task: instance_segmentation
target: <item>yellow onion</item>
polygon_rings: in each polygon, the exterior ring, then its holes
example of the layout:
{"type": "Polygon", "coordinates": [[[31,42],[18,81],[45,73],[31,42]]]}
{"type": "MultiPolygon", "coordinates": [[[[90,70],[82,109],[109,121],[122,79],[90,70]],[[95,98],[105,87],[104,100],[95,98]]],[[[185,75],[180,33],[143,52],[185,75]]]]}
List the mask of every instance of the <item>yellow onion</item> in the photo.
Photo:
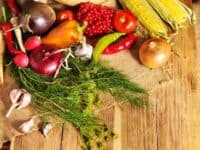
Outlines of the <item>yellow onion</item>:
{"type": "Polygon", "coordinates": [[[157,68],[162,66],[166,64],[170,57],[171,53],[171,47],[169,43],[167,43],[167,41],[163,39],[157,38],[153,38],[146,41],[142,44],[140,49],[139,52],[139,57],[141,62],[146,66],[150,68],[157,68]]]}

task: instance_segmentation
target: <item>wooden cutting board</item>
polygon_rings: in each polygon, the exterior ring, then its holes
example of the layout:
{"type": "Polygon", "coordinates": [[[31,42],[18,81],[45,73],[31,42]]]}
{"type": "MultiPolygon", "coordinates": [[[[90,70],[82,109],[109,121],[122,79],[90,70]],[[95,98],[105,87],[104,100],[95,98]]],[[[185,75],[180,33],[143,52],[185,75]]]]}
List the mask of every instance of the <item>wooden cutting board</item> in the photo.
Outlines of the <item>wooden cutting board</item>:
{"type": "MultiPolygon", "coordinates": [[[[133,107],[127,104],[120,107],[114,106],[108,108],[102,109],[99,116],[103,118],[108,125],[112,126],[115,132],[119,134],[119,139],[109,142],[108,150],[154,150],[158,149],[163,150],[200,150],[200,118],[198,114],[200,111],[200,70],[199,66],[200,60],[200,54],[195,47],[195,38],[194,27],[191,26],[186,29],[181,30],[177,38],[172,52],[172,56],[168,64],[161,68],[151,70],[140,64],[138,57],[138,45],[129,51],[125,51],[115,55],[105,57],[101,58],[110,62],[110,65],[128,75],[131,80],[138,83],[143,87],[149,90],[149,100],[151,104],[150,108],[144,109],[133,107]]],[[[40,132],[36,131],[26,135],[22,135],[12,138],[11,146],[10,150],[80,150],[80,143],[77,131],[68,123],[56,126],[49,134],[46,139],[40,132]]],[[[19,133],[14,128],[19,124],[19,120],[24,120],[32,115],[32,109],[30,108],[15,113],[10,120],[5,119],[3,115],[9,104],[6,97],[9,91],[15,84],[8,74],[5,85],[0,89],[1,93],[0,99],[4,102],[0,104],[1,113],[0,118],[0,139],[2,133],[9,133],[6,137],[8,138],[19,133]],[[10,126],[12,133],[8,132],[11,130],[2,131],[1,127],[10,126]],[[24,115],[19,115],[20,113],[24,115]]],[[[191,0],[184,0],[185,3],[191,6],[191,0]]],[[[104,101],[112,99],[112,97],[104,96],[104,101]]]]}

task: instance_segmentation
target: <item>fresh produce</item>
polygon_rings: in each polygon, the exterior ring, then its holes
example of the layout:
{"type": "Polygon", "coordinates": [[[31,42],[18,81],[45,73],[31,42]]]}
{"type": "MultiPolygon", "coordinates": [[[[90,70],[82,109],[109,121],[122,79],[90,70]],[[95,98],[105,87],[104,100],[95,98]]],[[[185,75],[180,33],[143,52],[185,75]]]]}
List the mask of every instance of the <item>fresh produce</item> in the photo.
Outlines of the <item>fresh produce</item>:
{"type": "Polygon", "coordinates": [[[3,39],[3,33],[0,29],[0,85],[3,84],[4,80],[3,71],[3,63],[5,48],[5,43],[3,39]]]}
{"type": "Polygon", "coordinates": [[[58,12],[57,17],[57,21],[60,22],[64,21],[65,20],[73,20],[74,19],[74,15],[72,11],[70,10],[60,10],[62,11],[58,12]]]}
{"type": "Polygon", "coordinates": [[[25,53],[23,52],[22,51],[15,48],[14,46],[13,39],[11,31],[8,30],[12,29],[12,25],[9,23],[2,23],[1,26],[2,32],[3,30],[4,39],[6,43],[8,50],[11,55],[16,55],[25,53]]]}
{"type": "Polygon", "coordinates": [[[23,51],[25,54],[26,51],[24,46],[23,43],[22,33],[20,28],[15,28],[18,24],[18,18],[16,17],[12,17],[10,20],[11,23],[14,28],[15,35],[19,46],[21,51],[23,51]]]}
{"type": "Polygon", "coordinates": [[[29,64],[32,69],[36,72],[40,74],[46,75],[49,76],[53,75],[56,71],[61,63],[63,58],[63,54],[62,53],[58,53],[52,54],[56,49],[56,48],[48,46],[43,46],[43,45],[33,50],[30,55],[30,59],[29,64]]]}
{"type": "Polygon", "coordinates": [[[79,8],[77,15],[77,20],[81,23],[88,22],[88,25],[84,32],[87,37],[92,37],[100,35],[105,35],[103,34],[109,33],[113,31],[112,19],[113,17],[114,11],[113,9],[108,7],[87,2],[88,3],[82,3],[79,8]]]}
{"type": "Polygon", "coordinates": [[[27,39],[26,40],[24,44],[25,49],[28,50],[32,50],[37,48],[37,47],[41,46],[42,41],[41,40],[40,36],[33,35],[35,36],[31,36],[27,39]]]}
{"type": "Polygon", "coordinates": [[[87,43],[86,44],[86,39],[85,36],[81,42],[81,45],[77,47],[74,53],[76,57],[77,57],[83,60],[87,60],[91,59],[93,51],[93,46],[87,43]]]}
{"type": "Polygon", "coordinates": [[[75,20],[71,20],[69,21],[65,21],[54,28],[43,38],[42,39],[42,44],[47,45],[53,46],[59,48],[64,48],[68,47],[73,44],[77,43],[81,41],[83,37],[83,29],[85,28],[85,24],[82,28],[75,20]]]}
{"type": "Polygon", "coordinates": [[[99,58],[101,54],[107,46],[114,42],[118,39],[123,35],[125,34],[123,33],[114,32],[114,33],[109,34],[102,37],[97,43],[94,49],[93,56],[93,60],[94,62],[98,62],[99,60],[99,58]]]}
{"type": "Polygon", "coordinates": [[[153,37],[169,38],[168,37],[168,30],[166,26],[163,21],[162,21],[158,15],[153,9],[149,3],[148,4],[147,0],[119,0],[123,7],[128,9],[137,17],[139,21],[149,32],[149,34],[153,37]]]}
{"type": "MultiPolygon", "coordinates": [[[[73,124],[79,132],[83,149],[91,150],[92,149],[105,149],[106,142],[115,136],[111,129],[107,126],[96,115],[96,111],[100,111],[100,105],[103,101],[100,99],[99,92],[109,93],[120,103],[128,102],[133,105],[142,107],[148,105],[146,98],[148,95],[147,91],[141,88],[136,84],[129,81],[127,77],[111,68],[108,68],[98,62],[102,52],[108,47],[106,52],[111,54],[129,48],[133,45],[137,38],[132,32],[135,29],[126,29],[126,33],[114,32],[113,19],[114,9],[109,7],[94,4],[89,2],[80,4],[75,18],[65,11],[66,7],[60,13],[56,8],[55,11],[59,12],[56,17],[53,8],[49,5],[30,0],[16,0],[21,12],[18,18],[19,24],[13,24],[13,29],[8,22],[2,28],[9,50],[13,56],[13,63],[9,66],[13,76],[16,80],[21,88],[25,89],[31,94],[14,92],[14,96],[19,98],[14,102],[20,103],[20,105],[15,104],[16,107],[21,108],[27,106],[30,102],[31,95],[33,97],[32,104],[37,110],[42,121],[51,125],[44,128],[43,132],[46,136],[51,127],[52,122],[62,122],[67,121],[73,124]],[[13,47],[20,47],[20,43],[15,43],[16,39],[12,39],[12,31],[20,27],[25,31],[31,32],[34,34],[22,34],[21,39],[25,39],[24,46],[26,50],[31,51],[26,53],[17,50],[13,47]],[[93,47],[88,43],[86,43],[87,39],[83,36],[84,32],[87,37],[91,37],[104,35],[98,42],[93,51],[93,47]],[[127,34],[122,40],[116,42],[120,37],[127,34]],[[27,101],[21,101],[26,98],[30,99],[27,101]],[[115,45],[108,46],[116,41],[115,45]],[[55,19],[61,20],[55,23],[55,19]],[[66,19],[64,15],[68,15],[66,19]],[[63,21],[63,14],[65,19],[63,21]],[[41,41],[39,37],[42,37],[41,41]]],[[[34,125],[34,117],[24,122],[18,129],[24,133],[28,133],[34,125]]],[[[111,107],[115,104],[110,103],[107,107],[111,107]]],[[[8,15],[8,20],[12,19],[8,15]]]]}
{"type": "Polygon", "coordinates": [[[20,12],[16,4],[15,0],[6,0],[6,2],[11,11],[17,16],[21,13],[20,12]]]}
{"type": "Polygon", "coordinates": [[[123,50],[127,50],[131,48],[136,41],[137,40],[137,36],[132,33],[130,33],[123,38],[123,39],[118,42],[115,43],[107,47],[103,52],[103,54],[110,55],[108,54],[113,54],[119,52],[123,50]]]}
{"type": "Polygon", "coordinates": [[[187,6],[180,1],[178,0],[147,0],[160,16],[163,20],[169,24],[174,30],[178,30],[180,27],[184,27],[188,25],[188,24],[193,22],[194,16],[194,14],[192,10],[187,6]]]}
{"type": "Polygon", "coordinates": [[[117,10],[119,11],[115,12],[113,19],[113,24],[115,29],[119,32],[128,33],[132,32],[136,29],[137,23],[137,18],[128,10],[117,10]]]}
{"type": "Polygon", "coordinates": [[[33,98],[33,106],[37,109],[40,114],[45,114],[45,112],[49,112],[47,118],[56,115],[61,118],[73,124],[80,133],[80,136],[83,142],[83,147],[88,150],[95,147],[99,147],[102,148],[102,144],[106,144],[107,141],[114,136],[113,132],[109,128],[104,125],[102,121],[95,117],[94,110],[99,110],[99,105],[101,102],[98,95],[97,91],[100,90],[104,92],[109,93],[115,97],[119,102],[129,102],[134,105],[139,106],[144,106],[148,104],[143,96],[147,95],[146,91],[128,80],[127,77],[115,70],[104,66],[98,63],[92,63],[89,61],[83,61],[76,59],[71,58],[69,61],[69,65],[72,69],[67,71],[62,68],[59,73],[56,79],[52,80],[52,77],[43,76],[36,73],[27,68],[20,69],[12,65],[12,69],[13,74],[19,83],[31,93],[33,98]]]}
{"type": "Polygon", "coordinates": [[[18,129],[22,132],[25,133],[29,133],[30,132],[32,127],[34,126],[34,122],[33,118],[30,119],[24,122],[20,125],[18,129]]]}
{"type": "Polygon", "coordinates": [[[46,137],[48,135],[49,131],[52,131],[50,130],[54,127],[49,123],[48,123],[44,125],[42,131],[43,135],[46,137]]]}
{"type": "Polygon", "coordinates": [[[24,53],[16,55],[13,59],[14,64],[19,67],[22,68],[27,67],[29,63],[29,59],[27,55],[24,53]]]}
{"type": "Polygon", "coordinates": [[[26,107],[31,103],[31,97],[30,93],[29,93],[24,89],[13,89],[12,91],[11,89],[10,95],[10,99],[12,104],[8,111],[6,115],[7,119],[9,117],[13,110],[17,108],[18,111],[20,109],[26,107]]]}
{"type": "Polygon", "coordinates": [[[33,2],[27,2],[23,9],[22,14],[20,17],[21,26],[22,26],[24,30],[31,32],[38,35],[46,33],[54,23],[56,19],[56,15],[55,12],[49,5],[41,3],[33,2]]]}
{"type": "Polygon", "coordinates": [[[142,45],[139,51],[139,56],[142,63],[146,66],[150,68],[157,68],[163,66],[165,64],[166,64],[170,57],[171,53],[171,46],[165,41],[167,40],[159,39],[150,39],[146,41],[142,44],[142,45]]]}

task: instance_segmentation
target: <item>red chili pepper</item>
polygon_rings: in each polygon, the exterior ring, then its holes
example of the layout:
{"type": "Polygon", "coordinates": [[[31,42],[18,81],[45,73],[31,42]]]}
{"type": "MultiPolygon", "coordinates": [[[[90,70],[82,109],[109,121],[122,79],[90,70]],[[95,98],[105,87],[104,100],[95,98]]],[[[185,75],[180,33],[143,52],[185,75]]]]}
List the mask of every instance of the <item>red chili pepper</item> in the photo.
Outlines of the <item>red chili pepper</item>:
{"type": "Polygon", "coordinates": [[[16,0],[6,0],[8,6],[13,13],[17,16],[19,16],[20,12],[15,1],[16,0]]]}
{"type": "Polygon", "coordinates": [[[107,54],[113,54],[123,50],[127,50],[127,49],[131,48],[137,39],[137,36],[132,33],[129,34],[120,41],[109,46],[103,51],[103,54],[109,55],[107,54]]]}
{"type": "Polygon", "coordinates": [[[22,51],[15,48],[14,47],[13,43],[13,39],[11,31],[7,31],[10,30],[12,27],[13,26],[9,23],[3,23],[1,26],[1,28],[3,32],[4,38],[6,42],[8,49],[9,53],[12,55],[16,55],[24,53],[23,51],[22,53],[22,51]]]}

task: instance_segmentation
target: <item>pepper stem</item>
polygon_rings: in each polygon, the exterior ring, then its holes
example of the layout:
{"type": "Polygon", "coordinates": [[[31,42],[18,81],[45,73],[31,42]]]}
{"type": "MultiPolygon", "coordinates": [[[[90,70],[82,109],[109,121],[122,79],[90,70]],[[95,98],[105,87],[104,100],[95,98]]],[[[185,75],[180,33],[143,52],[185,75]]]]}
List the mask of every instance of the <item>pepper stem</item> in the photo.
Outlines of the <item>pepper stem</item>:
{"type": "Polygon", "coordinates": [[[84,33],[83,32],[86,28],[88,26],[88,22],[86,20],[83,24],[83,25],[78,24],[77,29],[80,33],[84,33]]]}

